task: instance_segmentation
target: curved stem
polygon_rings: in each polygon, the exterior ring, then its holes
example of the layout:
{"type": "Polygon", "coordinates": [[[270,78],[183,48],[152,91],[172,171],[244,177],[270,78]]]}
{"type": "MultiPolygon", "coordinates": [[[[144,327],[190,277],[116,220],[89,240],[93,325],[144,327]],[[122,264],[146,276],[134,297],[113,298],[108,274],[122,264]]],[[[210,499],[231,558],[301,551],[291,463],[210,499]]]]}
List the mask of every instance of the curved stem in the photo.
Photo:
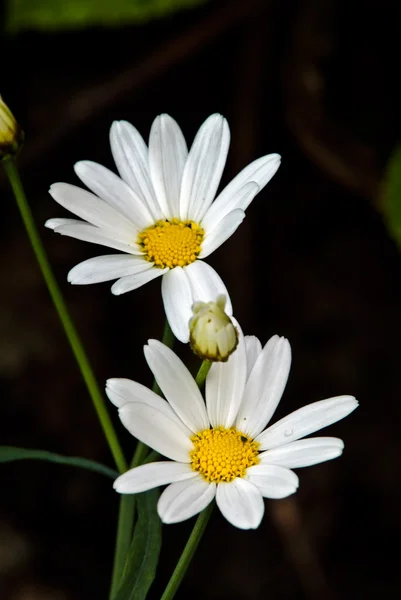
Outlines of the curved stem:
{"type": "Polygon", "coordinates": [[[53,274],[26,198],[25,194],[15,161],[11,158],[3,161],[4,168],[12,188],[22,219],[48,289],[79,367],[100,422],[118,470],[123,473],[127,468],[124,456],[97,382],[84,349],[69,313],[60,290],[53,274]]]}
{"type": "Polygon", "coordinates": [[[186,545],[182,553],[173,573],[163,594],[160,600],[171,600],[174,596],[178,589],[197,548],[205,529],[213,509],[214,503],[213,501],[209,506],[200,513],[196,521],[186,545]]]}
{"type": "Polygon", "coordinates": [[[213,363],[212,361],[204,360],[201,365],[197,374],[195,380],[200,389],[203,385],[205,381],[207,375],[213,363]]]}

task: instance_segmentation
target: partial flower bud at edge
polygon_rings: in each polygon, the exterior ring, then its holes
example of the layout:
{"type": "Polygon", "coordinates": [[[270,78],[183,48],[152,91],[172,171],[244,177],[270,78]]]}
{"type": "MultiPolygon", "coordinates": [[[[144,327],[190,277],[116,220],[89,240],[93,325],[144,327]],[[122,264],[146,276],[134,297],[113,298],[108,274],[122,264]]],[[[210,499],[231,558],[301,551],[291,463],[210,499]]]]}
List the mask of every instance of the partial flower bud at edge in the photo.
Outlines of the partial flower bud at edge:
{"type": "Polygon", "coordinates": [[[22,146],[24,138],[24,134],[7,105],[4,102],[0,94],[0,160],[6,159],[15,156],[22,146]]]}

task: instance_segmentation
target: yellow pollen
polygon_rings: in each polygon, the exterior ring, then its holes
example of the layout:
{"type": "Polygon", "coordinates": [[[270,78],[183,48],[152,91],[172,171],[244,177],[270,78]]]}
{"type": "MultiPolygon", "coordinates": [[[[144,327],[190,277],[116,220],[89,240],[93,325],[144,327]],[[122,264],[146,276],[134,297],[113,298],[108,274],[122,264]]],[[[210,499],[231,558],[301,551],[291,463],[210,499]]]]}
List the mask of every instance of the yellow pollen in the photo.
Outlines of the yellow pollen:
{"type": "Polygon", "coordinates": [[[173,219],[169,221],[159,220],[153,225],[143,230],[138,237],[138,243],[147,260],[153,262],[158,268],[173,268],[177,266],[183,267],[190,264],[195,261],[201,250],[201,246],[204,236],[204,231],[196,222],[190,221],[182,221],[178,219],[173,219]]]}
{"type": "Polygon", "coordinates": [[[244,477],[248,468],[259,463],[258,453],[259,443],[234,428],[227,429],[222,427],[204,430],[191,437],[194,447],[190,453],[192,469],[200,473],[207,481],[216,483],[233,481],[236,477],[244,477]]]}

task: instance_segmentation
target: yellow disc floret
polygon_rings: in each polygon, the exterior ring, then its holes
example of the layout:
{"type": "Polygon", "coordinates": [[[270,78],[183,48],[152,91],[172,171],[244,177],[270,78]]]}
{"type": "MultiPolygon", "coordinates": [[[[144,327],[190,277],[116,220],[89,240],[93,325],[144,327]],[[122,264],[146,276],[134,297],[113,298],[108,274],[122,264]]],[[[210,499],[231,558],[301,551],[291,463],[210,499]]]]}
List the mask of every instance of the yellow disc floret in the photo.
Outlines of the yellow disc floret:
{"type": "Polygon", "coordinates": [[[208,482],[232,482],[235,478],[244,476],[248,467],[259,463],[258,453],[259,443],[234,428],[228,428],[219,427],[204,430],[191,437],[194,447],[190,454],[192,470],[199,472],[208,482]]]}
{"type": "Polygon", "coordinates": [[[182,221],[178,219],[173,219],[169,221],[165,220],[159,220],[153,225],[143,230],[139,235],[138,242],[145,256],[146,260],[153,262],[158,268],[173,268],[177,266],[183,267],[190,264],[195,261],[201,250],[201,246],[204,235],[204,231],[196,222],[190,221],[182,221]]]}

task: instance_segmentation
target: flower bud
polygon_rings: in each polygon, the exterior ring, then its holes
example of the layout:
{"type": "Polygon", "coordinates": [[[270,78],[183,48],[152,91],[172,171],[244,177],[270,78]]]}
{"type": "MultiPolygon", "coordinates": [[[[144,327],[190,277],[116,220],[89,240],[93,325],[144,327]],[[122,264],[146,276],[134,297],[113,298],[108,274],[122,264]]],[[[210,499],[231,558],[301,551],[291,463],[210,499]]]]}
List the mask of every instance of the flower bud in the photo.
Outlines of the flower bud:
{"type": "Polygon", "coordinates": [[[233,323],[224,310],[225,309],[226,299],[224,295],[220,295],[215,302],[195,302],[192,308],[193,314],[189,322],[190,336],[190,345],[195,354],[204,360],[225,362],[237,347],[238,341],[238,333],[233,323]]]}
{"type": "Polygon", "coordinates": [[[21,147],[23,142],[24,136],[23,132],[19,126],[10,110],[0,95],[0,160],[2,160],[16,155],[21,147]]]}

